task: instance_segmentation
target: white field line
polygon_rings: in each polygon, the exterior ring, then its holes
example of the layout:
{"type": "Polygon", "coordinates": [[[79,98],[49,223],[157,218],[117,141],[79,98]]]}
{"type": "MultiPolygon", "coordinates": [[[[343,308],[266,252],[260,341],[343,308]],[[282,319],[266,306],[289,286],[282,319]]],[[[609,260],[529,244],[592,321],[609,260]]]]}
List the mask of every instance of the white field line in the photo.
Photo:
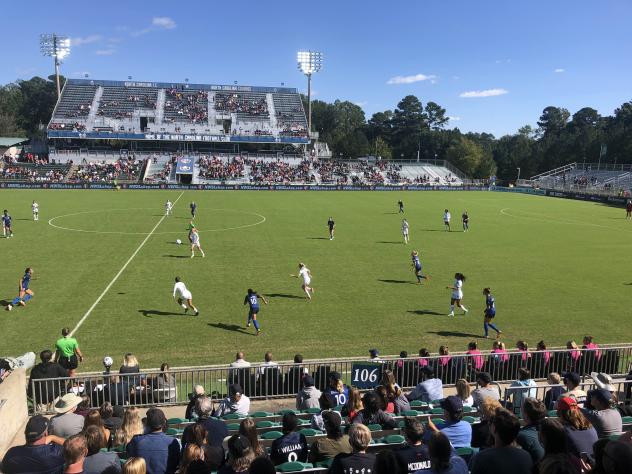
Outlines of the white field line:
{"type": "MultiPolygon", "coordinates": [[[[158,221],[151,231],[147,234],[145,238],[129,258],[110,282],[92,305],[79,321],[70,334],[71,338],[82,325],[102,299],[125,270],[130,263],[135,257],[163,221],[167,215],[165,213],[158,221]]],[[[174,200],[173,207],[174,207],[184,192],[183,192],[174,200]]]]}

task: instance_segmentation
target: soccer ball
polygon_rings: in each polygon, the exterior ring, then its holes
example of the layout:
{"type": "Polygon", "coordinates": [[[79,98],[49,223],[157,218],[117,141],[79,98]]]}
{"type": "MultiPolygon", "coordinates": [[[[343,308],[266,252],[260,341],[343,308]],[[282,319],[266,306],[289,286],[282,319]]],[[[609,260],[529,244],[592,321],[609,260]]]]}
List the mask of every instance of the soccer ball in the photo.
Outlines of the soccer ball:
{"type": "Polygon", "coordinates": [[[177,239],[176,242],[176,244],[180,245],[182,242],[180,239],[177,239]]]}
{"type": "Polygon", "coordinates": [[[10,304],[9,303],[6,307],[7,312],[8,311],[11,311],[13,308],[14,307],[10,304]]]}
{"type": "Polygon", "coordinates": [[[109,356],[105,356],[103,360],[103,365],[106,367],[110,367],[113,365],[113,361],[112,357],[109,356]]]}

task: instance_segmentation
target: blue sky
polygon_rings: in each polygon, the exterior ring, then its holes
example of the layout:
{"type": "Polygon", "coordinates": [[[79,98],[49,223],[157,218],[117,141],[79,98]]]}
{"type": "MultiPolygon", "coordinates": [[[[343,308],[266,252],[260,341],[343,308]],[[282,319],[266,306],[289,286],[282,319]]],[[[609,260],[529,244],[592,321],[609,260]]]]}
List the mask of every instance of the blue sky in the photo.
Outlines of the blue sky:
{"type": "Polygon", "coordinates": [[[52,72],[52,60],[39,56],[38,33],[54,31],[74,38],[73,50],[61,68],[68,77],[82,77],[87,73],[98,79],[126,79],[130,74],[135,80],[225,83],[272,86],[282,83],[304,90],[307,83],[295,66],[296,50],[304,49],[320,50],[325,54],[324,68],[313,80],[315,98],[330,101],[339,98],[361,104],[368,117],[374,112],[392,108],[407,94],[417,95],[424,103],[433,100],[446,108],[452,125],[464,131],[488,131],[498,136],[516,131],[523,124],[535,124],[543,108],[549,105],[563,106],[574,112],[584,106],[592,106],[603,114],[611,114],[616,107],[632,98],[632,2],[625,0],[452,1],[448,0],[334,1],[299,2],[268,0],[232,2],[198,1],[113,1],[101,3],[70,1],[52,2],[9,2],[3,6],[3,40],[0,50],[0,84],[52,72]]]}

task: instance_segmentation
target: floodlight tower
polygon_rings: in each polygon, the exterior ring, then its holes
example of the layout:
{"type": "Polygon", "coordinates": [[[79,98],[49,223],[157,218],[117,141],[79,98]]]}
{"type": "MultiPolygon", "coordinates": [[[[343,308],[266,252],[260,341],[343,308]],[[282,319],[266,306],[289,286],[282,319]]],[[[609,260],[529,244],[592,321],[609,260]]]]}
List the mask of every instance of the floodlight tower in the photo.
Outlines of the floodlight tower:
{"type": "Polygon", "coordinates": [[[323,55],[321,52],[313,51],[299,51],[297,54],[297,61],[299,70],[307,76],[308,82],[308,130],[311,135],[311,127],[312,123],[311,112],[311,75],[320,71],[322,67],[323,55]]]}
{"type": "Polygon", "coordinates": [[[54,33],[50,34],[40,34],[40,50],[43,55],[54,58],[56,80],[58,99],[61,93],[59,68],[63,59],[70,54],[70,49],[71,43],[69,38],[65,36],[61,36],[54,33]]]}

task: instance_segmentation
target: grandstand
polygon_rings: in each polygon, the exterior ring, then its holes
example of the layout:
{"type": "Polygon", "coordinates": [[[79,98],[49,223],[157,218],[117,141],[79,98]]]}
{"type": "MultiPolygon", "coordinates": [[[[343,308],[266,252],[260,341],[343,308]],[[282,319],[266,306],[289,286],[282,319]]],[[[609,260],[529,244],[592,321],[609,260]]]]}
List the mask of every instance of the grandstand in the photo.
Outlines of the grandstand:
{"type": "Polygon", "coordinates": [[[157,141],[272,143],[299,145],[308,143],[307,122],[300,97],[296,89],[283,87],[276,88],[201,84],[68,79],[48,125],[48,136],[54,145],[56,139],[109,139],[157,141]]]}
{"type": "Polygon", "coordinates": [[[609,194],[614,195],[629,194],[632,187],[632,165],[626,164],[576,163],[571,163],[532,177],[529,184],[542,188],[565,191],[573,191],[597,194],[609,194]]]}

